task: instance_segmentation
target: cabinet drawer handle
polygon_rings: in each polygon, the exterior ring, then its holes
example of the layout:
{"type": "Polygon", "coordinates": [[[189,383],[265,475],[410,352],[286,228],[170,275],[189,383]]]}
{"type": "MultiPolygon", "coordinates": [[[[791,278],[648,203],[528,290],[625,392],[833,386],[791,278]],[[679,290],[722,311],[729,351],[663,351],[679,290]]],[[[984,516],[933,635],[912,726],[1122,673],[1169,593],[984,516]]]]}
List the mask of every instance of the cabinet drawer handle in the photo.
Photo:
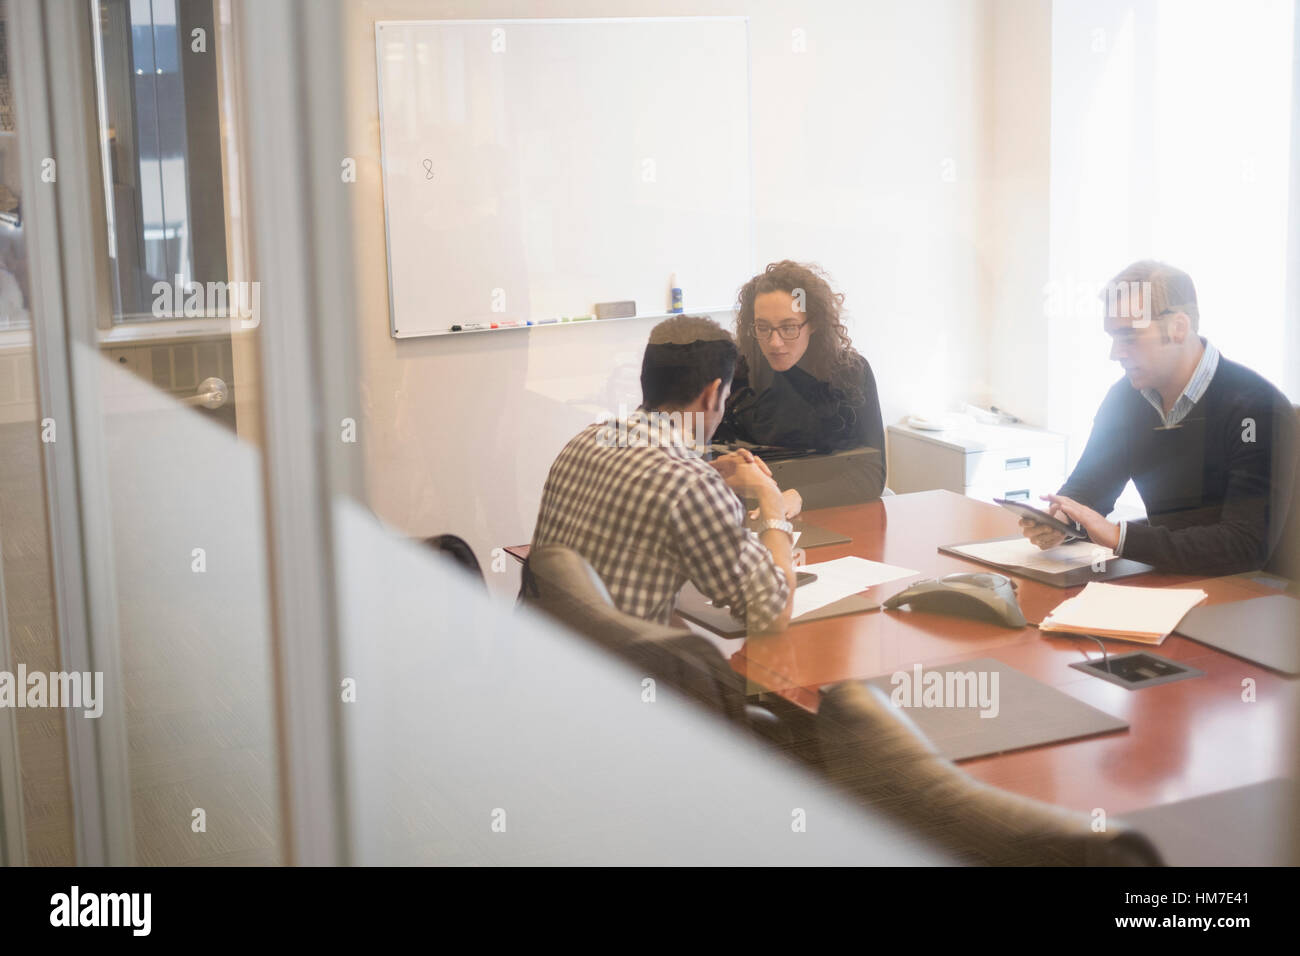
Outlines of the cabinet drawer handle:
{"type": "Polygon", "coordinates": [[[1030,489],[1022,489],[1005,492],[1003,496],[1006,500],[1019,501],[1028,501],[1030,498],[1030,489]]]}
{"type": "Polygon", "coordinates": [[[1031,465],[1031,458],[1027,456],[1018,458],[1006,459],[1004,463],[1004,470],[1008,471],[1013,470],[1028,469],[1031,465]]]}

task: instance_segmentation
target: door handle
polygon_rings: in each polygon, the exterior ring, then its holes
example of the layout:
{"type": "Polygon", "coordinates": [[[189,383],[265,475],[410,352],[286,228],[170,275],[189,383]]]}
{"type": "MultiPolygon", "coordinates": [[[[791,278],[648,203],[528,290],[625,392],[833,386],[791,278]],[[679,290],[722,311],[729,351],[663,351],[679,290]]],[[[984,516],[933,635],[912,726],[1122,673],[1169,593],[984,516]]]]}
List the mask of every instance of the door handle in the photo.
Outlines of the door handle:
{"type": "Polygon", "coordinates": [[[196,395],[182,399],[185,405],[198,405],[210,409],[216,409],[222,407],[229,398],[229,388],[224,381],[216,377],[209,377],[199,384],[196,395]]]}

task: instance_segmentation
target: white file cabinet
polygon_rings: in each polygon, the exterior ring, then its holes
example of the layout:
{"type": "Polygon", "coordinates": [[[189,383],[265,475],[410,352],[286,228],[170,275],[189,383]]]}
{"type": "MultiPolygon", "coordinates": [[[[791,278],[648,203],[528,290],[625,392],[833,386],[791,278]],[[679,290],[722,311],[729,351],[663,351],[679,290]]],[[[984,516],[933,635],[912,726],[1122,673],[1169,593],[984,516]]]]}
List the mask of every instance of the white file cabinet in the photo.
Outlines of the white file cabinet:
{"type": "Polygon", "coordinates": [[[898,494],[942,488],[984,501],[1001,498],[1039,503],[1039,495],[1056,492],[1065,480],[1066,447],[1064,435],[1020,425],[988,425],[973,423],[939,431],[925,431],[901,424],[888,426],[888,487],[898,494]]]}

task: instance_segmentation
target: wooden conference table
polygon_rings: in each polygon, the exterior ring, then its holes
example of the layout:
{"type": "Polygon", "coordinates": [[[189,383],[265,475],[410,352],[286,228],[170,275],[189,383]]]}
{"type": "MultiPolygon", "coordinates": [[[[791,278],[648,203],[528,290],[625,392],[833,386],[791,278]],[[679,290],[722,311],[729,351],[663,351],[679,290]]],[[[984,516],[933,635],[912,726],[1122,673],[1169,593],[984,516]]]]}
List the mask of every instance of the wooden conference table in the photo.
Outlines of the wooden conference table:
{"type": "MultiPolygon", "coordinates": [[[[1098,643],[1087,638],[1042,633],[1035,625],[1053,608],[1080,588],[1059,589],[1013,575],[1028,627],[1016,629],[953,616],[907,610],[869,612],[793,625],[783,634],[730,640],[713,638],[755,691],[776,693],[809,712],[816,711],[820,686],[889,674],[917,663],[932,666],[988,656],[1130,723],[1129,730],[965,761],[962,769],[988,784],[1085,813],[1099,807],[1112,816],[1294,774],[1298,752],[1297,719],[1300,682],[1177,635],[1171,635],[1153,652],[1204,671],[1206,675],[1132,691],[1081,672],[1068,665],[1099,655],[1098,643]],[[1254,681],[1254,702],[1242,700],[1246,679],[1254,681]]],[[[807,564],[853,555],[915,570],[918,576],[881,584],[863,593],[878,603],[920,578],[990,568],[938,552],[940,546],[1019,533],[1016,517],[1004,509],[943,490],[886,497],[871,503],[809,511],[803,516],[807,523],[849,535],[850,543],[808,549],[807,564]]],[[[1248,576],[1209,579],[1150,572],[1119,583],[1155,587],[1196,586],[1208,592],[1210,604],[1279,593],[1248,576]]],[[[1108,653],[1123,654],[1146,646],[1126,641],[1105,641],[1108,653]]],[[[526,546],[506,549],[522,560],[526,546]]]]}

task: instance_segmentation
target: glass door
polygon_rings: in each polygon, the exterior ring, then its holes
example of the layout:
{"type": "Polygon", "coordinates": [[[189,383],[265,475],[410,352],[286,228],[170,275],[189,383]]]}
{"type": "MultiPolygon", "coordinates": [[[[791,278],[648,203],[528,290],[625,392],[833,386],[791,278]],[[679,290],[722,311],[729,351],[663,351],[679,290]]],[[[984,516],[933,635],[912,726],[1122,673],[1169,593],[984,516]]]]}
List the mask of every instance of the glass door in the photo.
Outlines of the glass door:
{"type": "MultiPolygon", "coordinates": [[[[98,0],[52,5],[16,0],[0,12],[0,454],[0,674],[42,675],[43,697],[22,686],[22,703],[0,709],[0,810],[3,862],[166,865],[337,862],[344,842],[332,787],[339,757],[330,715],[333,679],[313,680],[329,668],[334,626],[329,494],[341,484],[313,424],[349,400],[349,370],[323,375],[318,358],[349,356],[348,346],[319,348],[329,319],[347,326],[348,270],[318,263],[310,204],[286,158],[329,131],[300,129],[292,99],[309,64],[266,54],[259,43],[293,48],[301,17],[292,3],[238,5],[227,0],[98,0]]],[[[319,4],[311,14],[328,24],[338,18],[334,4],[319,4]]],[[[311,60],[337,53],[323,43],[311,60]]]]}

